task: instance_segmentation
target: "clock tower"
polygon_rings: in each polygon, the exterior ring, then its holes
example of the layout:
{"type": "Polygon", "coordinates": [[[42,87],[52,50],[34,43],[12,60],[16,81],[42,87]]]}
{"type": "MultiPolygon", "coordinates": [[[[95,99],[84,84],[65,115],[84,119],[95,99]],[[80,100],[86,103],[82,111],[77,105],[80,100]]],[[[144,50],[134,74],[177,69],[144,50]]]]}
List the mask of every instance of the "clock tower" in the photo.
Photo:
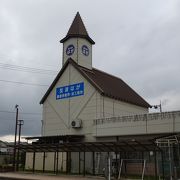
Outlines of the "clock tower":
{"type": "Polygon", "coordinates": [[[92,69],[92,45],[96,43],[90,38],[86,29],[79,13],[78,11],[67,34],[60,42],[63,43],[63,62],[62,60],[63,66],[69,58],[71,58],[79,65],[85,67],[89,69],[92,69]]]}

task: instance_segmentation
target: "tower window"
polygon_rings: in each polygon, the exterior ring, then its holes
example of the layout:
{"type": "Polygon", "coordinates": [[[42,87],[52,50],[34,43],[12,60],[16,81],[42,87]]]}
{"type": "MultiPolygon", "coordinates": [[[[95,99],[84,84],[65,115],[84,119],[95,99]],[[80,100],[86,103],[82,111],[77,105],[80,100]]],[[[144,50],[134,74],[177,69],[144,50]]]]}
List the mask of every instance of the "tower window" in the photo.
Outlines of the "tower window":
{"type": "Polygon", "coordinates": [[[73,54],[75,50],[74,44],[73,46],[72,44],[68,46],[66,50],[66,54],[69,56],[73,54]]]}
{"type": "Polygon", "coordinates": [[[90,55],[89,54],[89,48],[85,45],[83,45],[82,48],[82,53],[86,56],[90,55]]]}

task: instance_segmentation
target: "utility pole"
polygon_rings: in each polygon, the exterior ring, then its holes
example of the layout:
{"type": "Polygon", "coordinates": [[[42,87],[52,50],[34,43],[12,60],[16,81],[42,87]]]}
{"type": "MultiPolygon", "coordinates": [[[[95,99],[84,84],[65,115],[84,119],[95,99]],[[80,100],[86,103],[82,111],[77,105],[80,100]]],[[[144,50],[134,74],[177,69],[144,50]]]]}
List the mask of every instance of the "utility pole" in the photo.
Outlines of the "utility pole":
{"type": "Polygon", "coordinates": [[[162,104],[160,100],[159,109],[160,107],[160,111],[162,114],[162,104]]]}
{"type": "Polygon", "coordinates": [[[19,163],[20,149],[20,144],[21,130],[21,126],[24,125],[24,120],[18,120],[19,130],[19,135],[18,142],[18,146],[17,159],[17,165],[16,169],[18,172],[19,168],[19,163]]]}
{"type": "Polygon", "coordinates": [[[15,106],[16,110],[16,116],[15,129],[15,134],[14,147],[13,161],[13,166],[15,172],[16,170],[16,144],[17,132],[18,118],[18,110],[19,112],[18,106],[20,106],[16,104],[15,106]]]}

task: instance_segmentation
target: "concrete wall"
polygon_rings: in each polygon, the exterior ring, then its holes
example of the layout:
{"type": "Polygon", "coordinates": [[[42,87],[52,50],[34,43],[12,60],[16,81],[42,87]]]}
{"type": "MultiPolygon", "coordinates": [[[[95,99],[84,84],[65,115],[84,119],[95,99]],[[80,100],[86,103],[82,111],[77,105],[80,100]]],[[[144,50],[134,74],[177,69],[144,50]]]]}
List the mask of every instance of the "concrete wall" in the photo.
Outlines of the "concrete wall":
{"type": "Polygon", "coordinates": [[[180,132],[180,111],[174,111],[170,112],[156,113],[148,114],[144,114],[140,115],[140,114],[136,115],[115,117],[104,119],[106,118],[100,119],[95,121],[94,126],[94,136],[99,137],[109,136],[110,137],[118,136],[131,135],[136,135],[155,134],[172,133],[176,133],[180,132]]]}
{"type": "MultiPolygon", "coordinates": [[[[56,159],[54,163],[54,152],[47,152],[49,153],[45,153],[45,171],[54,171],[54,165],[56,171],[57,155],[56,153],[56,159]]],[[[66,153],[64,152],[59,152],[58,155],[58,171],[61,172],[66,172],[66,153]]],[[[35,170],[43,170],[43,159],[44,153],[38,152],[37,152],[35,156],[35,170]]],[[[26,153],[26,157],[25,168],[27,170],[32,170],[33,166],[33,153],[26,153]]]]}
{"type": "MultiPolygon", "coordinates": [[[[82,175],[84,171],[84,153],[82,152],[78,153],[80,152],[72,152],[71,155],[71,173],[77,173],[78,175],[79,171],[82,175]]],[[[93,158],[92,152],[86,152],[85,155],[85,170],[86,174],[92,174],[93,172],[93,160],[92,156],[93,158]]]]}
{"type": "MultiPolygon", "coordinates": [[[[82,175],[84,171],[84,153],[82,152],[71,152],[71,173],[74,173],[79,174],[79,171],[82,175]],[[80,159],[80,163],[79,161],[80,159]],[[79,166],[80,164],[80,168],[79,166]]],[[[46,154],[45,159],[45,171],[54,171],[54,165],[56,171],[57,156],[56,154],[56,159],[54,163],[54,152],[49,152],[44,154],[46,154]]],[[[92,173],[93,171],[93,162],[92,157],[93,157],[91,152],[86,152],[85,155],[85,169],[86,173],[92,173]]],[[[61,172],[66,172],[66,165],[67,161],[66,157],[67,157],[65,152],[63,153],[59,152],[58,163],[58,171],[61,172]]],[[[43,169],[43,155],[44,153],[39,153],[38,151],[35,156],[35,170],[39,170],[42,171],[43,169]]],[[[26,158],[25,169],[28,170],[32,170],[33,166],[33,153],[28,153],[26,154],[26,158]]]]}
{"type": "Polygon", "coordinates": [[[31,170],[33,166],[33,153],[26,153],[25,167],[26,170],[31,170]]]}

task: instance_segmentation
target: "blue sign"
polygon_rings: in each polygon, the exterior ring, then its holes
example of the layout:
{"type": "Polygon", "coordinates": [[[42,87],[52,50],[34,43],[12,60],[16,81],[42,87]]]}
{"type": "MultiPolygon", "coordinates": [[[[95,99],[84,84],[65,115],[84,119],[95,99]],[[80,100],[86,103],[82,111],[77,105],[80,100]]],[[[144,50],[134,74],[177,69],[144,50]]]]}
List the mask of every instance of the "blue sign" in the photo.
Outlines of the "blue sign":
{"type": "Polygon", "coordinates": [[[68,86],[64,86],[56,88],[56,100],[61,99],[70,98],[72,97],[84,95],[84,82],[80,82],[82,83],[73,84],[68,86]]]}

